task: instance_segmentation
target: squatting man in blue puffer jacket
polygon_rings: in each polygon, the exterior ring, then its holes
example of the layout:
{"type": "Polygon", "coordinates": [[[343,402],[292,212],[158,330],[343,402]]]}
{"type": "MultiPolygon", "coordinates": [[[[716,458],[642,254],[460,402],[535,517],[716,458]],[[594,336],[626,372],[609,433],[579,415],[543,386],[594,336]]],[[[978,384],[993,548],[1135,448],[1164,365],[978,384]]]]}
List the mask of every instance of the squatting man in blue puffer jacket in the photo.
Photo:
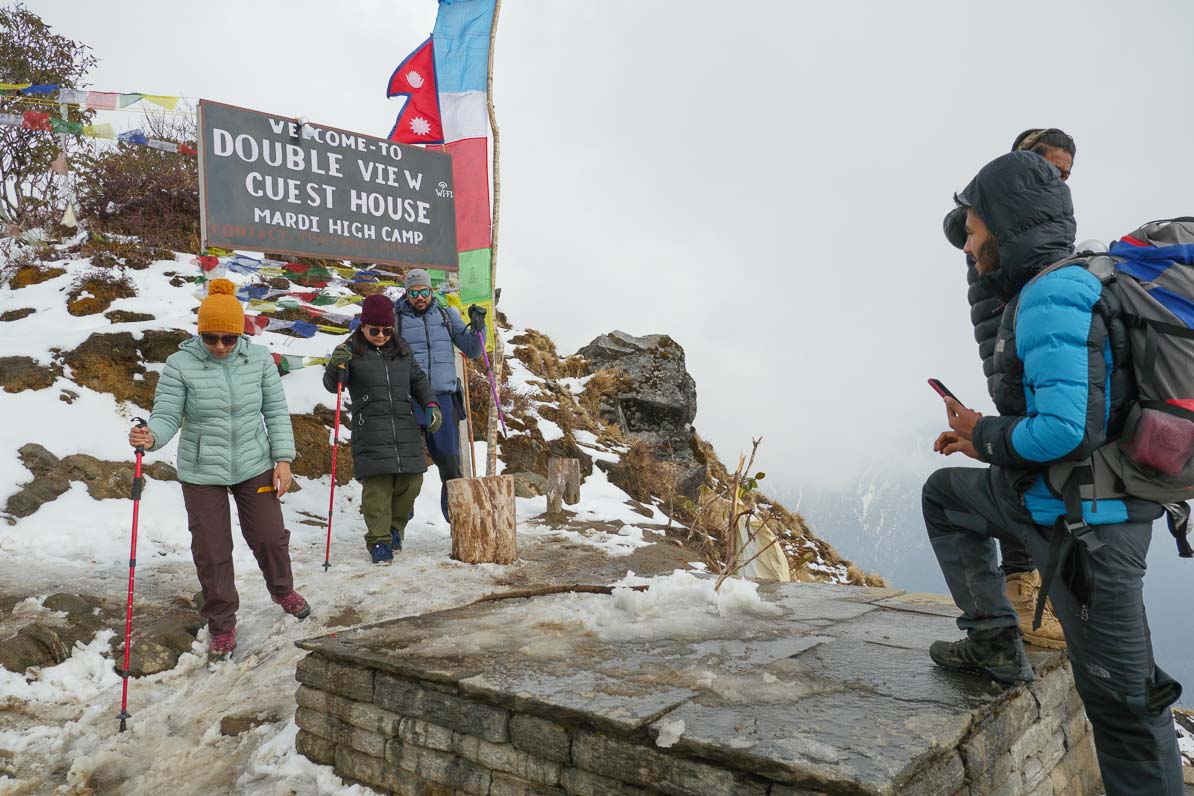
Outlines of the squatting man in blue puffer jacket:
{"type": "MultiPolygon", "coordinates": [[[[996,343],[995,370],[1022,382],[1023,405],[986,418],[946,398],[949,429],[938,437],[934,450],[946,454],[960,453],[991,465],[987,468],[952,468],[936,471],[924,485],[923,510],[929,538],[951,593],[962,614],[957,623],[968,635],[961,642],[933,642],[929,653],[939,666],[980,672],[1006,684],[1033,680],[1034,674],[1024,650],[1016,613],[1006,596],[996,553],[996,535],[1007,535],[1024,545],[1047,574],[1058,563],[1056,577],[1045,583],[1068,644],[1075,682],[1093,728],[1100,769],[1107,795],[1183,796],[1182,771],[1170,707],[1181,694],[1181,686],[1154,663],[1141,589],[1153,522],[1163,513],[1160,504],[1129,497],[1081,501],[1081,515],[1059,525],[1067,506],[1046,476],[1066,462],[1083,462],[1121,426],[1132,399],[1131,368],[1117,368],[1111,342],[1125,339],[1114,296],[1081,264],[1056,268],[1028,283],[1004,311],[996,343]]],[[[1045,249],[1072,251],[1075,226],[1069,192],[1056,168],[1035,153],[1013,152],[988,163],[956,199],[967,209],[965,252],[975,257],[980,276],[1017,265],[1045,249]]]]}

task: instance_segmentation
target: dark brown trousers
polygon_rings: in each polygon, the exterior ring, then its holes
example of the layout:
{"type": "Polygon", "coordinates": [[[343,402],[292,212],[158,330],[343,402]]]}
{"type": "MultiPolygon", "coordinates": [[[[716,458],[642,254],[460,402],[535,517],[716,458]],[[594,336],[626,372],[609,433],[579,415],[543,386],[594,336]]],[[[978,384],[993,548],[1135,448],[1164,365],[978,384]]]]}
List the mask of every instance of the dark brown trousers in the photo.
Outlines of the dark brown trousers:
{"type": "Polygon", "coordinates": [[[213,634],[227,632],[235,626],[239,599],[235,585],[232,555],[233,546],[230,509],[228,498],[229,491],[236,503],[242,534],[256,558],[271,596],[282,597],[293,591],[293,580],[288,546],[290,534],[284,526],[281,508],[276,494],[272,489],[273,473],[271,469],[254,478],[232,486],[183,484],[182,488],[192,541],[191,548],[205,603],[200,611],[213,634]],[[272,487],[267,491],[257,491],[264,487],[272,487]]]}

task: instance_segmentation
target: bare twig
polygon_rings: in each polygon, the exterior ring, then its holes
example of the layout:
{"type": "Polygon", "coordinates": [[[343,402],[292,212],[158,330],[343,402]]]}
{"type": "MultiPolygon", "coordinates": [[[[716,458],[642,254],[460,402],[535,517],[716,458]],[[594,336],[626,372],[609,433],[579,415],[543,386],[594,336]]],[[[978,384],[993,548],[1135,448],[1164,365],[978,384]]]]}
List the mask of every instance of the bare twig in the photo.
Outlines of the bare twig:
{"type": "Polygon", "coordinates": [[[544,586],[498,593],[490,593],[475,600],[472,604],[490,602],[511,599],[524,599],[532,597],[564,593],[579,593],[612,594],[615,588],[627,588],[634,591],[646,591],[649,586],[643,585],[624,587],[617,587],[602,585],[575,584],[569,585],[544,586]]]}

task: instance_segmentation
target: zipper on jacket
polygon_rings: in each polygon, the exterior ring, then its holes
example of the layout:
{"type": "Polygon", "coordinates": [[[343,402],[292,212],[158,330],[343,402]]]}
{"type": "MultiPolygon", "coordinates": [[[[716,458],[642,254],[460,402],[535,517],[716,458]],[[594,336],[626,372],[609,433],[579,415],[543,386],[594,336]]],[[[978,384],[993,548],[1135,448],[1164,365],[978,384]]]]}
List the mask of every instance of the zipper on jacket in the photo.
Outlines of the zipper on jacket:
{"type": "Polygon", "coordinates": [[[229,474],[230,483],[235,484],[236,482],[233,471],[235,458],[235,427],[233,395],[233,385],[230,362],[224,361],[224,368],[228,387],[229,407],[229,474]]]}
{"type": "Polygon", "coordinates": [[[399,453],[399,441],[397,436],[396,425],[394,419],[394,409],[395,403],[391,385],[389,367],[389,363],[378,350],[377,354],[382,361],[383,369],[385,373],[387,385],[387,393],[390,405],[390,410],[388,413],[391,425],[394,445],[395,458],[399,473],[401,472],[401,461],[399,453]]]}
{"type": "Polygon", "coordinates": [[[425,329],[425,339],[427,348],[428,360],[427,372],[429,381],[431,380],[431,376],[433,363],[433,353],[430,340],[429,327],[427,320],[427,313],[423,312],[423,321],[425,329]]]}

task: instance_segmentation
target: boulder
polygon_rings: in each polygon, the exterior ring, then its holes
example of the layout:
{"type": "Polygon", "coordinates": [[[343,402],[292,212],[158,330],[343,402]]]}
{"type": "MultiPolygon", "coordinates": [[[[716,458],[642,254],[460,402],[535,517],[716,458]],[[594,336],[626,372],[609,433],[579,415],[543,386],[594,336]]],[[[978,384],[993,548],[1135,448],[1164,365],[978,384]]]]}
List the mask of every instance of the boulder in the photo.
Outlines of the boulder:
{"type": "Polygon", "coordinates": [[[180,345],[193,335],[189,332],[177,329],[144,330],[137,347],[146,362],[164,363],[169,356],[178,351],[180,345]]]}
{"type": "Polygon", "coordinates": [[[12,393],[21,392],[25,390],[37,390],[44,389],[52,385],[58,375],[52,367],[42,365],[32,358],[25,356],[0,357],[0,381],[5,392],[12,393]]]}
{"type": "MultiPolygon", "coordinates": [[[[35,477],[7,500],[5,511],[16,517],[25,517],[34,513],[45,503],[53,500],[70,489],[71,481],[78,481],[85,484],[91,497],[95,499],[128,499],[131,493],[133,472],[133,460],[131,452],[129,460],[115,462],[100,460],[85,454],[74,454],[59,460],[55,455],[36,443],[28,443],[19,449],[20,460],[35,477]]],[[[178,480],[175,467],[163,462],[143,465],[143,473],[150,479],[162,481],[178,480]]]]}
{"type": "Polygon", "coordinates": [[[0,313],[0,322],[10,322],[20,320],[36,312],[35,308],[20,308],[0,313]]]}
{"type": "MultiPolygon", "coordinates": [[[[628,440],[645,442],[656,459],[675,464],[674,478],[677,492],[693,499],[708,476],[707,462],[700,451],[692,424],[697,412],[696,382],[687,371],[683,348],[666,334],[637,337],[618,331],[598,337],[578,352],[584,358],[589,375],[615,368],[619,373],[615,394],[601,396],[598,406],[603,421],[617,426],[628,440]]],[[[615,484],[624,474],[605,466],[615,484]]],[[[560,455],[578,456],[574,452],[560,455]]],[[[591,459],[587,467],[591,473],[591,459]]]]}

